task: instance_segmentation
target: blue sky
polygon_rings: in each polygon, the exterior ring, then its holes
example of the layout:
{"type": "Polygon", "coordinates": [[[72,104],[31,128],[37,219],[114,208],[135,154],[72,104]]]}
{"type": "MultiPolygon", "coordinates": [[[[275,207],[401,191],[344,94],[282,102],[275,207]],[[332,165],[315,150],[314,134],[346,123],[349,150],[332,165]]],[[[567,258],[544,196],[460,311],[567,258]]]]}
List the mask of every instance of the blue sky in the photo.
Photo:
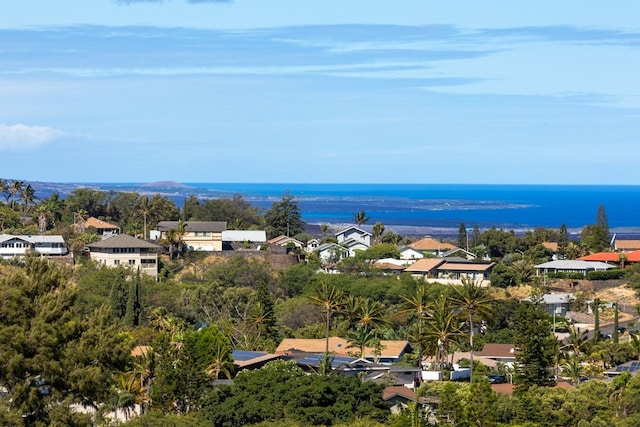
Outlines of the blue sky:
{"type": "Polygon", "coordinates": [[[346,1],[252,0],[216,1],[8,0],[0,16],[0,174],[1,178],[66,182],[294,182],[563,184],[640,184],[637,155],[640,132],[640,20],[640,2],[555,1],[519,2],[508,1],[352,0],[346,1]]]}

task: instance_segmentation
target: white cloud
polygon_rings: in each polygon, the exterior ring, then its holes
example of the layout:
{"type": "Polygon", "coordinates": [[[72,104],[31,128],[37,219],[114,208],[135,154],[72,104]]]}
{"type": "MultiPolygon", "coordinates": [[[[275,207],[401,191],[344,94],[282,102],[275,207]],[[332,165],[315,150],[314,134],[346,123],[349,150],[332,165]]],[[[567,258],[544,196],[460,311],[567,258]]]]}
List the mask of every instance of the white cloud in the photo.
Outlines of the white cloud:
{"type": "Polygon", "coordinates": [[[47,144],[64,135],[64,132],[44,126],[29,126],[22,124],[8,125],[0,123],[0,150],[27,150],[37,148],[47,144]]]}

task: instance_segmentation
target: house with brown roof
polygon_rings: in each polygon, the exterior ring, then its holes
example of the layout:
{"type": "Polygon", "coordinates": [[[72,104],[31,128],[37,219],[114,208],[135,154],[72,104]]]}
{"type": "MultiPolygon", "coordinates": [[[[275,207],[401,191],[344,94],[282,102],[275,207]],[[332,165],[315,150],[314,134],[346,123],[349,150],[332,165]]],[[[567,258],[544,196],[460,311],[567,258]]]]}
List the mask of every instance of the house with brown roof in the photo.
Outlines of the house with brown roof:
{"type": "MultiPolygon", "coordinates": [[[[94,217],[90,217],[81,223],[83,230],[86,231],[92,229],[96,229],[96,234],[105,238],[115,234],[118,234],[120,230],[120,227],[114,224],[112,224],[94,217]]],[[[75,226],[76,228],[80,228],[80,223],[76,223],[75,226]]]]}
{"type": "Polygon", "coordinates": [[[162,250],[161,246],[124,234],[117,234],[100,241],[88,245],[90,258],[107,267],[128,266],[135,270],[138,270],[155,278],[158,276],[158,254],[162,250]]]}
{"type": "Polygon", "coordinates": [[[515,346],[512,344],[490,343],[486,343],[481,351],[474,354],[480,362],[483,363],[485,359],[491,360],[495,362],[507,364],[511,366],[515,361],[516,353],[515,346]]]}
{"type": "MultiPolygon", "coordinates": [[[[222,232],[226,230],[226,221],[187,221],[182,224],[185,231],[182,237],[182,241],[187,249],[195,251],[214,252],[222,251],[223,247],[223,243],[222,232]]],[[[160,221],[157,227],[160,239],[165,239],[167,232],[171,229],[177,230],[180,226],[180,221],[160,221]]]]}
{"type": "Polygon", "coordinates": [[[450,243],[440,241],[429,236],[425,236],[425,237],[408,245],[410,247],[425,254],[439,255],[447,251],[448,251],[458,247],[450,243]]]}
{"type": "Polygon", "coordinates": [[[452,259],[442,258],[423,258],[406,268],[404,272],[409,272],[413,276],[417,278],[422,278],[426,280],[431,280],[446,284],[460,284],[463,278],[467,278],[472,280],[481,282],[484,287],[490,285],[490,275],[495,263],[491,262],[474,262],[459,258],[452,259]]]}
{"type": "Polygon", "coordinates": [[[640,262],[640,249],[632,252],[600,252],[591,254],[578,258],[578,260],[585,261],[591,261],[611,264],[616,265],[622,268],[626,267],[628,264],[640,262]]]}
{"type": "MultiPolygon", "coordinates": [[[[404,354],[411,351],[411,346],[408,341],[396,340],[380,340],[380,348],[365,347],[365,359],[381,364],[389,364],[396,363],[402,360],[404,354]]],[[[308,339],[284,338],[276,349],[275,354],[283,354],[287,355],[297,353],[324,353],[326,342],[324,338],[316,339],[308,339]]],[[[350,346],[347,340],[339,337],[329,337],[329,351],[332,355],[341,356],[349,356],[359,353],[359,348],[350,346]]]]}
{"type": "Polygon", "coordinates": [[[624,239],[620,239],[614,238],[613,245],[613,250],[621,252],[631,252],[640,250],[640,240],[624,239]]]}

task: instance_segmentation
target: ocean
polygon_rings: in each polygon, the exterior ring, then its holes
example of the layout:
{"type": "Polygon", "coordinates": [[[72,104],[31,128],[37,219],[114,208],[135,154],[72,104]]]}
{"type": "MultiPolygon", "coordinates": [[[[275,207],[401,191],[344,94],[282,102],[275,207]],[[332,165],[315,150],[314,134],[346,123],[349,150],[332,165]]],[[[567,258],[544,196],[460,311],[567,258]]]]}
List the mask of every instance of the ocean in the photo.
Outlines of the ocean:
{"type": "Polygon", "coordinates": [[[640,186],[512,185],[430,184],[265,184],[243,183],[186,183],[182,191],[202,197],[230,197],[239,193],[249,202],[267,210],[288,191],[295,199],[301,211],[303,220],[310,224],[328,224],[339,225],[352,224],[355,211],[365,211],[370,220],[364,225],[370,227],[379,220],[387,229],[398,233],[456,235],[462,222],[468,229],[477,225],[481,230],[493,227],[521,232],[537,227],[558,228],[564,223],[572,234],[578,234],[583,226],[595,223],[599,204],[604,206],[611,231],[620,235],[640,235],[640,186]]]}

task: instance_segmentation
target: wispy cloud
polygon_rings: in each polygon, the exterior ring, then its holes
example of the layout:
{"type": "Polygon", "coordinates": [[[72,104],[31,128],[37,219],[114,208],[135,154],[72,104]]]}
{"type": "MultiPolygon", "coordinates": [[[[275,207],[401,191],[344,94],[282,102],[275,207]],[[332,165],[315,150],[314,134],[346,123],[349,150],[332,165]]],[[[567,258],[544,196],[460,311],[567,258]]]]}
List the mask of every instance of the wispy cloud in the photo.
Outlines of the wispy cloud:
{"type": "Polygon", "coordinates": [[[65,135],[65,132],[44,126],[29,126],[22,124],[9,125],[0,123],[0,151],[22,151],[34,149],[50,143],[59,138],[65,135]]]}

